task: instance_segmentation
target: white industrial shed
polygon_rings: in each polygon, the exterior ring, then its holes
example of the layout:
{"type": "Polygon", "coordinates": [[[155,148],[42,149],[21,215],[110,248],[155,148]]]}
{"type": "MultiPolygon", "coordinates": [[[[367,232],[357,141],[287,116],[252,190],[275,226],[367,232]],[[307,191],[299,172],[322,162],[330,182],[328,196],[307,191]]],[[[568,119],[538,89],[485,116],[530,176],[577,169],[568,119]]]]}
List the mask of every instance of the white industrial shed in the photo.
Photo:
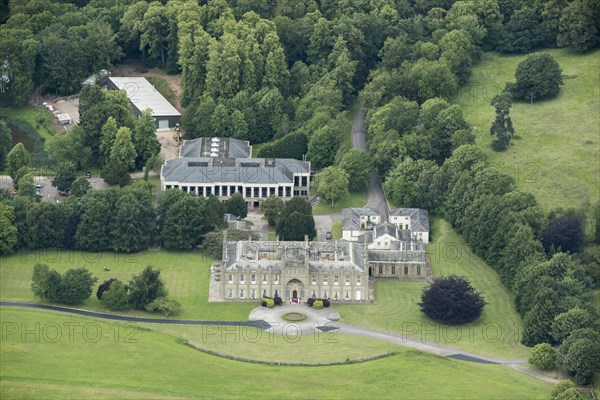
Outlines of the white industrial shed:
{"type": "Polygon", "coordinates": [[[161,95],[149,81],[142,77],[111,77],[108,78],[108,88],[114,90],[125,90],[132,104],[135,114],[139,117],[144,110],[148,109],[152,110],[152,114],[158,129],[173,128],[179,122],[181,115],[170,102],[161,95]]]}

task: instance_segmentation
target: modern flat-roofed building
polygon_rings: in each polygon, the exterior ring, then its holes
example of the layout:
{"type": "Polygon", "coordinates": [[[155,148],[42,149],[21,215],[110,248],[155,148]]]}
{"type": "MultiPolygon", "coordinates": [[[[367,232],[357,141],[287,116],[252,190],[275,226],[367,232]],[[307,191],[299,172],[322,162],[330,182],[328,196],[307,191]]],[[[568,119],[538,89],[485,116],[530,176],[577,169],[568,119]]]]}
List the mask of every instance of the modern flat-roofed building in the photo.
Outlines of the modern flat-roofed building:
{"type": "Polygon", "coordinates": [[[166,161],[161,170],[161,186],[163,190],[176,189],[206,197],[214,195],[224,202],[235,193],[241,193],[250,208],[259,208],[262,201],[273,195],[277,195],[284,200],[288,200],[295,196],[308,197],[310,182],[310,163],[295,159],[251,158],[251,147],[248,142],[230,138],[201,138],[184,141],[180,151],[180,158],[166,161]]]}
{"type": "Polygon", "coordinates": [[[107,87],[112,90],[125,90],[131,103],[135,114],[139,117],[143,111],[150,109],[158,129],[174,128],[176,124],[180,121],[181,115],[169,101],[161,95],[149,81],[142,77],[114,77],[112,76],[108,78],[107,87]]]}

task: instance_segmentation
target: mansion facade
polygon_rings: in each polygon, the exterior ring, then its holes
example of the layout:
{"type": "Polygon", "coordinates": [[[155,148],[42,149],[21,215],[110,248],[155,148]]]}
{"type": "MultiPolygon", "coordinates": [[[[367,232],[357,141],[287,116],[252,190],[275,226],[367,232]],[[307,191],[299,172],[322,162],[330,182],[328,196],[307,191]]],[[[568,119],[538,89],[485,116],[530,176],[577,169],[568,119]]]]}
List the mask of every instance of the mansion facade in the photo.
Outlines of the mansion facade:
{"type": "Polygon", "coordinates": [[[367,240],[322,242],[249,241],[229,242],[225,233],[222,263],[215,265],[213,273],[218,280],[218,293],[215,297],[220,300],[256,300],[264,296],[272,297],[278,296],[287,302],[302,302],[309,298],[328,298],[333,301],[346,302],[374,301],[370,278],[425,279],[431,276],[428,261],[422,240],[414,240],[405,231],[403,235],[394,224],[387,223],[376,225],[372,234],[366,235],[367,240]]]}

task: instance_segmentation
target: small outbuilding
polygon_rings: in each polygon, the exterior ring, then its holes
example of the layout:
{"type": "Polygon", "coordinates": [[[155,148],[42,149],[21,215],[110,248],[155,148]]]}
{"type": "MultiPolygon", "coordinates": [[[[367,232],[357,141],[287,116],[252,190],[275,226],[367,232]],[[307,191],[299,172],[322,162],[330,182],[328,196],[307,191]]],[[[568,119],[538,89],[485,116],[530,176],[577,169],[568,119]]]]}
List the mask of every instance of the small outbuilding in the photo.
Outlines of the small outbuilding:
{"type": "Polygon", "coordinates": [[[135,114],[139,117],[143,111],[150,109],[156,125],[158,129],[163,129],[174,128],[180,120],[181,115],[169,101],[161,95],[158,91],[149,81],[142,77],[108,77],[107,87],[112,90],[125,90],[131,103],[135,114]]]}
{"type": "Polygon", "coordinates": [[[56,117],[58,121],[61,125],[70,125],[72,122],[72,120],[69,114],[67,113],[60,113],[56,115],[56,117]]]}

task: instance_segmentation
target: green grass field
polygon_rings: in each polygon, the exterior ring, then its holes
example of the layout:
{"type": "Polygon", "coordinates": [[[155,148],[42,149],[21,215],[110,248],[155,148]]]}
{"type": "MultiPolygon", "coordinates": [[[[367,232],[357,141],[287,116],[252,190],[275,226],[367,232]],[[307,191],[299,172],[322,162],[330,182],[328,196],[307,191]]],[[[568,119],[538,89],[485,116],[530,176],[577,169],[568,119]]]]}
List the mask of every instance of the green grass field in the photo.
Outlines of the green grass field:
{"type": "Polygon", "coordinates": [[[42,138],[46,140],[55,135],[54,129],[52,125],[53,119],[53,114],[44,108],[40,107],[23,107],[21,108],[4,108],[0,109],[0,117],[4,115],[10,117],[27,122],[32,126],[36,128],[42,138]]]}
{"type": "Polygon", "coordinates": [[[333,240],[340,240],[342,237],[342,221],[338,221],[338,222],[333,223],[331,227],[332,237],[333,240]]]}
{"type": "Polygon", "coordinates": [[[557,99],[533,103],[514,103],[510,112],[517,136],[509,149],[503,152],[496,152],[491,149],[493,138],[488,131],[495,116],[494,109],[490,104],[491,98],[504,89],[505,83],[513,80],[518,63],[526,56],[508,56],[485,52],[482,59],[473,69],[473,76],[461,90],[455,102],[460,105],[467,120],[475,128],[477,145],[489,156],[489,161],[498,166],[506,173],[514,177],[520,189],[533,193],[544,208],[562,207],[566,208],[583,206],[588,202],[597,203],[600,184],[600,167],[598,162],[600,155],[600,49],[584,55],[574,53],[567,49],[553,49],[543,51],[551,54],[561,66],[565,80],[557,99]]]}
{"type": "Polygon", "coordinates": [[[331,207],[331,202],[322,197],[319,205],[313,207],[313,215],[319,215],[337,213],[341,213],[343,208],[358,207],[362,207],[367,203],[367,199],[366,190],[361,192],[350,192],[336,200],[333,207],[331,207]]]}
{"type": "Polygon", "coordinates": [[[172,336],[94,319],[35,310],[1,307],[0,311],[3,324],[0,354],[0,396],[4,399],[57,398],[258,398],[341,398],[408,398],[547,399],[551,385],[505,366],[472,363],[443,358],[412,350],[399,348],[399,355],[361,364],[326,367],[279,367],[233,361],[209,355],[180,344],[180,340],[172,336]],[[17,329],[26,328],[39,333],[39,341],[35,333],[22,337],[18,330],[14,335],[7,330],[9,325],[17,329]],[[73,335],[69,334],[68,326],[73,327],[73,335]]]}
{"type": "MultiPolygon", "coordinates": [[[[149,251],[128,255],[109,253],[91,253],[59,250],[49,251],[25,252],[7,257],[0,258],[0,298],[4,300],[37,301],[30,289],[32,268],[36,261],[44,263],[61,272],[71,268],[86,267],[98,278],[98,284],[107,279],[112,278],[128,281],[132,275],[141,272],[148,264],[160,269],[171,297],[181,303],[182,311],[179,317],[185,319],[232,320],[246,320],[250,310],[257,305],[251,302],[221,303],[207,303],[210,274],[210,260],[199,253],[183,252],[149,251]],[[108,267],[111,271],[104,271],[104,267],[108,267]]],[[[98,311],[107,311],[96,297],[95,293],[78,307],[98,311]]],[[[137,315],[149,313],[143,312],[131,311],[127,314],[137,315]]]]}
{"type": "Polygon", "coordinates": [[[434,234],[433,243],[429,244],[427,250],[434,277],[454,274],[466,276],[475,288],[482,293],[488,303],[485,307],[480,319],[472,323],[458,327],[451,327],[434,323],[422,314],[417,304],[420,300],[421,292],[426,283],[417,281],[377,280],[375,286],[376,305],[335,305],[343,321],[375,328],[398,332],[422,339],[489,356],[513,359],[526,359],[528,354],[528,348],[520,344],[521,319],[514,308],[511,296],[501,282],[497,274],[479,258],[471,253],[463,239],[453,231],[446,221],[439,219],[432,219],[432,226],[434,234]]]}
{"type": "Polygon", "coordinates": [[[349,360],[404,350],[402,346],[382,341],[374,340],[331,332],[297,336],[285,336],[262,331],[255,327],[240,327],[222,328],[218,326],[194,326],[141,324],[157,332],[163,333],[186,340],[198,348],[216,351],[224,354],[271,362],[332,362],[349,360]]]}

